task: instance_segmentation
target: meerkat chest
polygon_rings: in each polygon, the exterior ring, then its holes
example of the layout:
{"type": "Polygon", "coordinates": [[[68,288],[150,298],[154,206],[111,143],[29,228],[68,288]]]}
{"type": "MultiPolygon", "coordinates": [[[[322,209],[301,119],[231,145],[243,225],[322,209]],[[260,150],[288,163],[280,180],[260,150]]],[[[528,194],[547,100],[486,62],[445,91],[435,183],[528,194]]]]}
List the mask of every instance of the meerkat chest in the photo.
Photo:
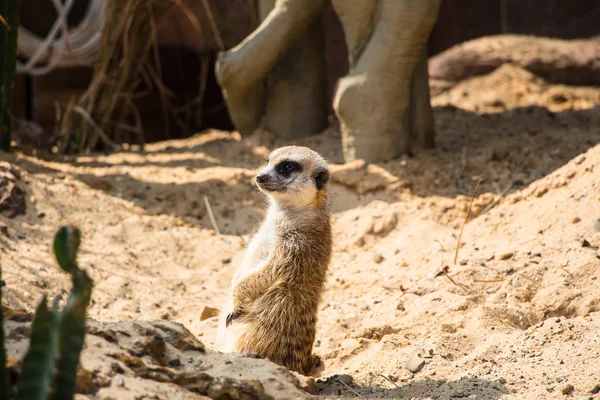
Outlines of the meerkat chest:
{"type": "Polygon", "coordinates": [[[263,229],[261,228],[253,238],[245,251],[241,266],[233,277],[233,285],[253,273],[264,267],[275,247],[277,238],[272,229],[263,229]]]}

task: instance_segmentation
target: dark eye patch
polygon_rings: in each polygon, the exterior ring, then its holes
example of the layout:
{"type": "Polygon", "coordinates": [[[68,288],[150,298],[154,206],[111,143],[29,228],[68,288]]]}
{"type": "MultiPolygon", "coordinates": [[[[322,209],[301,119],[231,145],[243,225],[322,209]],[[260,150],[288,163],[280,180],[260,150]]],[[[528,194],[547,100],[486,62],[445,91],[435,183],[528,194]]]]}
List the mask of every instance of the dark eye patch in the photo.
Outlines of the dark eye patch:
{"type": "Polygon", "coordinates": [[[276,169],[277,173],[282,176],[287,177],[289,177],[292,173],[301,171],[302,169],[299,163],[294,161],[284,160],[277,164],[276,169]]]}

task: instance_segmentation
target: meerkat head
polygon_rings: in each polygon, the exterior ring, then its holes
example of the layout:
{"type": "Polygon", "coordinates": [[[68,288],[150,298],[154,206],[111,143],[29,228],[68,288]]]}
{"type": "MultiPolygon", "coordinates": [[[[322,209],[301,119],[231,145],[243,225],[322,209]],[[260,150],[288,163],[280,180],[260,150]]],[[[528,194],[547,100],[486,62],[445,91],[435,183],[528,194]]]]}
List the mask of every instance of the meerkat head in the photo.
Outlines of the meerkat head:
{"type": "Polygon", "coordinates": [[[327,184],[329,180],[329,171],[326,161],[316,152],[306,147],[294,146],[287,146],[275,150],[269,155],[266,166],[259,171],[256,180],[259,189],[268,195],[277,202],[290,206],[303,207],[313,204],[319,204],[326,198],[327,184]]]}

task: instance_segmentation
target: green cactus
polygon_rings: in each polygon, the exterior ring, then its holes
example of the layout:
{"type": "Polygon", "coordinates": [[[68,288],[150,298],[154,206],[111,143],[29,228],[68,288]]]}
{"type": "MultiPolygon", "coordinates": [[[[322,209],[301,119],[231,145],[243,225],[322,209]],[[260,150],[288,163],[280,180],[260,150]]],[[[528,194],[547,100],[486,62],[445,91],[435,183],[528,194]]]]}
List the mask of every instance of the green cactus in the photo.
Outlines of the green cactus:
{"type": "MultiPolygon", "coordinates": [[[[16,400],[65,400],[72,399],[75,393],[76,373],[80,355],[84,343],[86,310],[91,298],[92,282],[85,271],[78,269],[76,258],[80,242],[80,231],[73,227],[61,227],[55,236],[54,243],[54,252],[60,267],[72,276],[73,287],[63,311],[58,310],[59,297],[55,299],[51,309],[48,308],[46,296],[44,297],[37,308],[34,321],[32,325],[30,346],[24,360],[18,384],[16,400]]],[[[0,398],[9,400],[9,388],[4,389],[0,382],[0,398]]],[[[3,339],[0,355],[4,354],[3,339]]],[[[6,371],[0,370],[4,377],[6,371]]]]}
{"type": "Polygon", "coordinates": [[[0,24],[0,150],[9,151],[11,138],[11,116],[14,82],[14,78],[16,70],[17,45],[19,18],[20,0],[2,0],[0,3],[0,13],[4,20],[0,24]]]}

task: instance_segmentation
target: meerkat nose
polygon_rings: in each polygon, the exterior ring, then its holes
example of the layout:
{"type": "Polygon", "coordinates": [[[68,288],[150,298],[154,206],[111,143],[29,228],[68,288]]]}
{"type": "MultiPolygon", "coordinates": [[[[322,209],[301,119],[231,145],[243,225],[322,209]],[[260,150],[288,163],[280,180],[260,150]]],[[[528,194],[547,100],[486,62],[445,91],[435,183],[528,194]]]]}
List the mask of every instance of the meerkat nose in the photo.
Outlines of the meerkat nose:
{"type": "Polygon", "coordinates": [[[260,174],[258,175],[257,175],[256,179],[258,183],[264,183],[268,181],[269,179],[269,178],[268,174],[260,174]]]}

